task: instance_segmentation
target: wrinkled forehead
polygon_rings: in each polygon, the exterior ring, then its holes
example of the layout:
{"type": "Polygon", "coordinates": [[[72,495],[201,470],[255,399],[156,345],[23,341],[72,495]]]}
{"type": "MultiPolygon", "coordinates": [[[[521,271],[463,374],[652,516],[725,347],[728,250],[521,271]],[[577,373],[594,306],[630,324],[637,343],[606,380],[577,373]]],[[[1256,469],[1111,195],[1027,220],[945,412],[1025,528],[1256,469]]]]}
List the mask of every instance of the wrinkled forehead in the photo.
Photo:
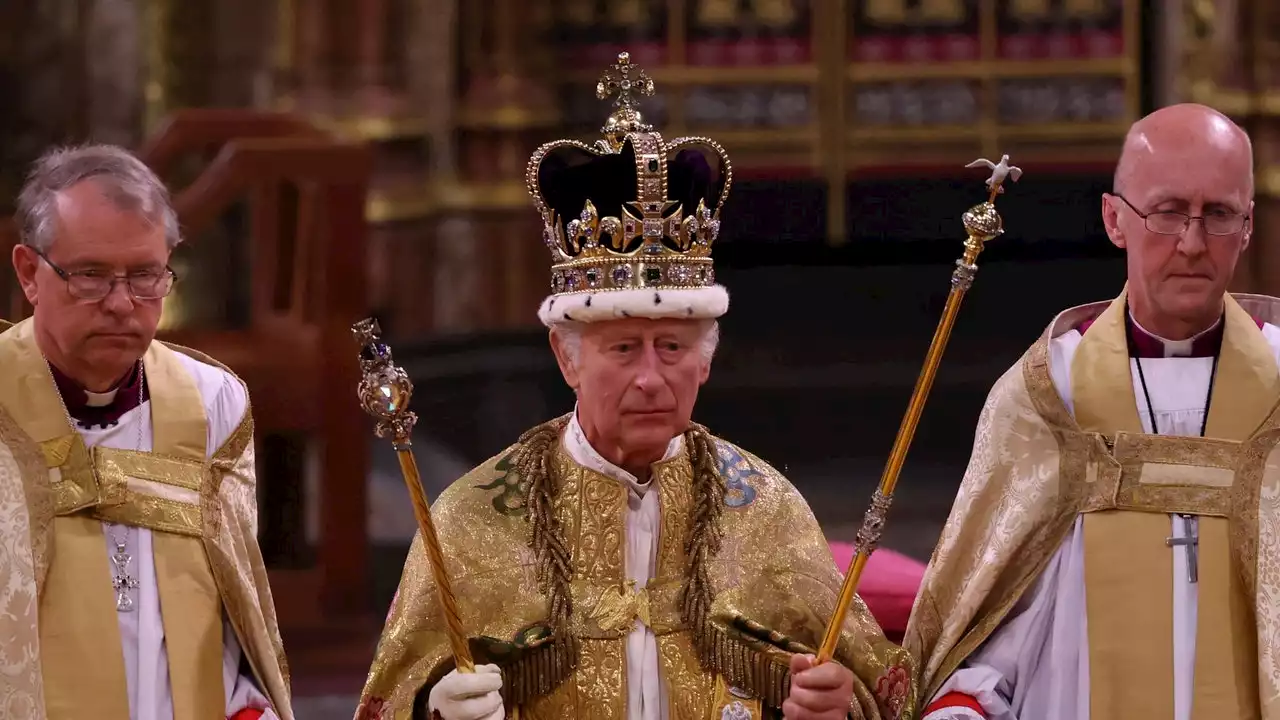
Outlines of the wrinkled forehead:
{"type": "Polygon", "coordinates": [[[673,335],[681,337],[698,335],[708,323],[704,320],[665,318],[658,319],[640,318],[624,318],[614,320],[600,321],[587,324],[585,333],[601,338],[640,337],[656,337],[666,335],[673,335]]]}
{"type": "Polygon", "coordinates": [[[1244,204],[1252,198],[1253,190],[1252,160],[1247,147],[1230,141],[1221,134],[1208,134],[1154,139],[1142,138],[1132,150],[1131,166],[1125,192],[1131,201],[1147,203],[1170,199],[1176,200],[1244,204]]]}
{"type": "Polygon", "coordinates": [[[111,197],[101,192],[89,180],[54,195],[54,212],[49,219],[52,223],[47,250],[55,253],[64,261],[122,264],[133,264],[163,262],[169,253],[165,226],[139,207],[123,207],[111,197]]]}
{"type": "Polygon", "coordinates": [[[160,212],[156,207],[124,193],[118,189],[93,179],[89,179],[53,194],[54,219],[59,226],[77,228],[81,227],[119,229],[123,231],[144,232],[164,229],[160,221],[160,212]]]}

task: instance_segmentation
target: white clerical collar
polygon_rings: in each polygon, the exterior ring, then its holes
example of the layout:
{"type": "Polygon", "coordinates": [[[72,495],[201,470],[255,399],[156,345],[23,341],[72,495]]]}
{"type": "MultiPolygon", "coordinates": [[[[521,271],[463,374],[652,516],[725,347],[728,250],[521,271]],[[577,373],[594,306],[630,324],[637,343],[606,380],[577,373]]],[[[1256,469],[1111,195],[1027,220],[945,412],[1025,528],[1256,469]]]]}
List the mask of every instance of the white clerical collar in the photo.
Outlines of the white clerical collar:
{"type": "Polygon", "coordinates": [[[98,393],[85,390],[86,401],[85,405],[89,407],[104,407],[110,405],[114,400],[117,394],[118,388],[114,388],[104,392],[98,393]]]}
{"type": "Polygon", "coordinates": [[[1129,320],[1137,330],[1145,334],[1150,338],[1162,344],[1164,349],[1164,357],[1168,358],[1179,357],[1191,357],[1194,353],[1193,348],[1197,340],[1217,330],[1222,321],[1222,316],[1210,327],[1185,340],[1170,340],[1151,332],[1142,326],[1129,311],[1129,320]]]}
{"type": "MultiPolygon", "coordinates": [[[[564,447],[574,461],[606,476],[613,478],[626,485],[638,495],[643,495],[652,484],[648,481],[642,483],[632,474],[603,458],[588,442],[577,417],[577,406],[564,435],[564,447]]],[[[662,460],[669,460],[683,450],[683,435],[677,435],[669,443],[662,460]]]]}

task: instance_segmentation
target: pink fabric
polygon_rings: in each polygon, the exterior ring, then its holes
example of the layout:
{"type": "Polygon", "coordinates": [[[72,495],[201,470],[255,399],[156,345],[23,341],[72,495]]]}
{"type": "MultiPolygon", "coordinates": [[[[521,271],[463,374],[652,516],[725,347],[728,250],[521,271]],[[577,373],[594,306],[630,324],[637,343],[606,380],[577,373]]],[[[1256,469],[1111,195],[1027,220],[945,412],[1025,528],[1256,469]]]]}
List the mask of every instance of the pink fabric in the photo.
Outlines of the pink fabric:
{"type": "MultiPolygon", "coordinates": [[[[914,601],[922,582],[926,566],[918,561],[889,549],[878,549],[870,557],[860,579],[858,592],[886,634],[891,637],[900,637],[905,631],[914,601]]],[[[842,574],[846,572],[854,556],[854,547],[851,543],[831,542],[830,546],[833,557],[842,574]]]]}

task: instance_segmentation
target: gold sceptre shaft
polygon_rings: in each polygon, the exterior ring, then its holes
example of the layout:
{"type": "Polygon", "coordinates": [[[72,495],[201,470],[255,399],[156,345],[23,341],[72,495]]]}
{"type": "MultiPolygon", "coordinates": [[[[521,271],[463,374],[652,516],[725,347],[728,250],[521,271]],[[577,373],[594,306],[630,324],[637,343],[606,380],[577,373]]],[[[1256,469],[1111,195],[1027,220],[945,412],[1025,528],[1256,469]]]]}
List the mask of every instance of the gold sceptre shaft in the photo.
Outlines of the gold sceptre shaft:
{"type": "Polygon", "coordinates": [[[968,237],[964,244],[964,252],[952,274],[950,292],[878,486],[855,540],[855,554],[845,576],[834,613],[826,629],[817,656],[819,663],[826,662],[833,657],[847,613],[868,560],[878,545],[899,476],[964,296],[972,284],[977,272],[976,260],[987,242],[1003,233],[1002,219],[994,207],[995,198],[1003,192],[1002,184],[1008,178],[1018,181],[1022,169],[1009,165],[1006,154],[998,164],[982,159],[969,163],[966,167],[988,166],[993,172],[987,182],[989,193],[987,201],[969,209],[962,218],[968,237]]]}
{"type": "Polygon", "coordinates": [[[352,325],[352,332],[361,348],[360,359],[362,378],[358,387],[358,396],[363,409],[378,421],[374,432],[378,438],[391,439],[398,458],[403,478],[409,492],[424,548],[428,556],[456,667],[459,672],[474,672],[474,666],[468,643],[468,636],[463,626],[437,534],[433,523],[411,443],[416,414],[409,410],[413,387],[410,379],[403,369],[393,364],[391,350],[380,338],[380,329],[376,320],[369,318],[352,325]]]}

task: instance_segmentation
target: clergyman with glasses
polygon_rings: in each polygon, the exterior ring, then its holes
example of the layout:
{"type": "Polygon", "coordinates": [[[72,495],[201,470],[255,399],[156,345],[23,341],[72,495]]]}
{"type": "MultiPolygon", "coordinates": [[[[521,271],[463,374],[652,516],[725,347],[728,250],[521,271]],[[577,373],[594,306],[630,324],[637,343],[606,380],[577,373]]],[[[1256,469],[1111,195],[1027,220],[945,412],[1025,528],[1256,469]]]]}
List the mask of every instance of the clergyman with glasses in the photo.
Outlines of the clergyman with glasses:
{"type": "Polygon", "coordinates": [[[204,354],[154,340],[164,300],[176,282],[168,260],[182,237],[167,188],[141,161],[120,148],[98,145],[51,150],[34,164],[17,203],[21,242],[12,252],[13,267],[35,314],[0,333],[0,425],[25,435],[30,450],[13,453],[27,461],[0,464],[0,627],[5,659],[0,678],[1,715],[28,718],[215,718],[292,720],[287,672],[274,608],[256,538],[256,502],[252,420],[246,387],[233,373],[204,354]]]}
{"type": "Polygon", "coordinates": [[[918,659],[925,720],[970,719],[1100,720],[1280,717],[1280,453],[1280,370],[1280,299],[1226,292],[1253,231],[1253,155],[1249,136],[1224,115],[1202,105],[1163,107],[1134,124],[1126,139],[1111,192],[1101,199],[1107,236],[1126,253],[1127,283],[1116,299],[1070,309],[1058,316],[1015,366],[996,382],[979,420],[971,461],[921,589],[906,636],[906,648],[918,659]]]}

